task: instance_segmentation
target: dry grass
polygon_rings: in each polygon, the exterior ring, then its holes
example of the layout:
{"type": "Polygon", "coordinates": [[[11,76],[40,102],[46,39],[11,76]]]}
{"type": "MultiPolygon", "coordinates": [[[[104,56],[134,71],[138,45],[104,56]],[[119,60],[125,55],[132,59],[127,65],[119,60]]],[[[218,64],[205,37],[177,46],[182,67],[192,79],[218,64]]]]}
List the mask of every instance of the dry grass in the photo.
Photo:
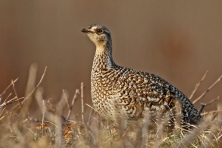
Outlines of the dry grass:
{"type": "MultiPolygon", "coordinates": [[[[181,128],[179,124],[176,124],[174,129],[170,131],[166,125],[158,118],[156,122],[151,122],[149,119],[149,114],[147,114],[144,122],[131,122],[125,129],[125,120],[123,119],[119,120],[120,126],[116,127],[116,126],[100,118],[90,105],[85,106],[84,101],[83,84],[81,84],[80,91],[76,90],[73,99],[69,100],[68,94],[64,89],[60,101],[56,104],[51,103],[50,99],[47,100],[43,99],[43,90],[39,86],[43,79],[46,72],[46,68],[41,78],[36,86],[33,84],[36,80],[29,80],[27,85],[26,96],[21,98],[17,96],[15,85],[17,79],[12,81],[10,85],[6,88],[0,96],[0,147],[22,147],[20,148],[29,147],[35,148],[50,147],[76,147],[85,148],[102,147],[106,148],[115,147],[117,148],[122,147],[146,147],[181,148],[194,147],[209,148],[220,147],[220,143],[222,135],[222,109],[219,105],[217,109],[218,110],[202,113],[203,119],[198,126],[194,126],[192,129],[186,130],[181,128]],[[71,117],[72,110],[78,97],[80,98],[82,106],[81,115],[81,120],[77,121],[72,114],[71,117]],[[25,102],[32,98],[35,98],[39,107],[38,111],[28,112],[29,103],[25,102]],[[91,108],[90,114],[86,116],[83,108],[87,106],[91,108]],[[41,118],[37,119],[32,118],[32,114],[39,114],[41,118]],[[64,116],[63,108],[68,108],[68,113],[64,116]],[[11,87],[13,92],[7,93],[11,87]]],[[[34,64],[30,70],[30,78],[33,79],[33,76],[37,70],[34,64]]],[[[219,99],[219,96],[201,107],[203,109],[205,105],[210,105],[219,99]]],[[[206,76],[206,74],[196,86],[191,96],[192,97],[198,87],[206,76]]],[[[200,100],[213,87],[211,87],[197,100],[200,100]]],[[[176,118],[178,121],[181,116],[179,113],[176,118]]],[[[220,81],[221,76],[213,85],[220,81]]]]}

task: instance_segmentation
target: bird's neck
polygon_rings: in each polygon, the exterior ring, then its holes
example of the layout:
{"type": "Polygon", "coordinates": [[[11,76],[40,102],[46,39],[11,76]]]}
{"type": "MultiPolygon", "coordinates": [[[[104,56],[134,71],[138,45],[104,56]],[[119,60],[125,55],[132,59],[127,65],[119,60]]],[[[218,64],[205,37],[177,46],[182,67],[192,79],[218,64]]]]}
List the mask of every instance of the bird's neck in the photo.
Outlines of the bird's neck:
{"type": "Polygon", "coordinates": [[[96,45],[96,50],[93,63],[93,69],[108,69],[112,68],[115,64],[112,57],[112,45],[111,41],[103,45],[96,45]]]}

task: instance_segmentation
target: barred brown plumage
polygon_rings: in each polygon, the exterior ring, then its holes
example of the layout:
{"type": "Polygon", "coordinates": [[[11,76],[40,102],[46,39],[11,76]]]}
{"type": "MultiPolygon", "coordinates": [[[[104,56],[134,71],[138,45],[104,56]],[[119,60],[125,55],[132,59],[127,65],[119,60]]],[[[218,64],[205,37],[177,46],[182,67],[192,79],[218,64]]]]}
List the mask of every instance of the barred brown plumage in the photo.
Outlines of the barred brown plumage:
{"type": "Polygon", "coordinates": [[[93,104],[95,109],[100,115],[106,119],[111,120],[115,122],[116,118],[125,116],[129,119],[135,119],[142,118],[144,113],[147,111],[150,111],[154,113],[161,111],[165,113],[170,111],[175,110],[175,103],[177,100],[180,102],[182,109],[181,111],[183,115],[183,122],[195,124],[201,119],[201,115],[195,107],[191,102],[182,92],[172,85],[163,79],[156,75],[150,73],[138,71],[133,69],[123,67],[118,65],[113,61],[112,54],[112,43],[111,34],[109,30],[104,26],[95,24],[81,30],[84,34],[85,32],[91,40],[96,46],[96,50],[93,63],[91,74],[91,95],[93,104]]]}

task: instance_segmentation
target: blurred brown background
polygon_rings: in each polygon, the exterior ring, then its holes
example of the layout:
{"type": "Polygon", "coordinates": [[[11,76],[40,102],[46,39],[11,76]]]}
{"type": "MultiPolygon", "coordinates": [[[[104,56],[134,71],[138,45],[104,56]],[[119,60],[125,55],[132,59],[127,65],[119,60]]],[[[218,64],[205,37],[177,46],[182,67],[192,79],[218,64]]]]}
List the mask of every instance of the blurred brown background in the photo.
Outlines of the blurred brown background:
{"type": "MultiPolygon", "coordinates": [[[[10,0],[0,0],[0,93],[5,89],[12,79],[19,78],[19,80],[16,84],[16,88],[20,97],[24,96],[27,82],[29,68],[32,63],[38,63],[38,81],[46,65],[48,67],[46,75],[41,85],[44,89],[44,95],[45,99],[51,98],[56,101],[61,95],[63,89],[68,90],[71,99],[76,89],[80,87],[80,83],[84,81],[85,87],[85,103],[91,103],[90,94],[90,74],[95,48],[93,44],[86,36],[79,31],[91,24],[97,23],[105,25],[111,30],[113,39],[113,56],[117,64],[157,74],[165,79],[177,87],[189,96],[195,85],[201,78],[206,71],[210,71],[207,77],[194,97],[195,99],[210,86],[222,73],[222,66],[221,62],[222,54],[222,1],[210,1],[206,0],[198,1],[179,1],[175,0],[169,1],[149,1],[145,0],[135,1],[106,1],[100,0],[94,1],[54,0],[36,1],[22,0],[18,1],[10,0]]],[[[221,82],[200,101],[195,105],[199,108],[199,102],[208,102],[220,95],[222,86],[221,82]]],[[[206,108],[206,110],[213,110],[220,101],[206,108]]],[[[79,110],[80,101],[76,101],[75,112],[79,110]]]]}

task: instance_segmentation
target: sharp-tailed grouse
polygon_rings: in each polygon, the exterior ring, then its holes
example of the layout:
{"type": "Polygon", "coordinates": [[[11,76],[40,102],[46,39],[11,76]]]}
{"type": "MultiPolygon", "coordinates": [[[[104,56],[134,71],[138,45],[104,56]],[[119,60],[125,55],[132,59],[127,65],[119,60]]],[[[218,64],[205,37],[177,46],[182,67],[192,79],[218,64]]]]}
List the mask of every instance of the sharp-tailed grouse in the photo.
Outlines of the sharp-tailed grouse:
{"type": "Polygon", "coordinates": [[[199,112],[191,102],[182,92],[160,77],[153,74],[132,69],[123,67],[116,64],[115,63],[112,57],[112,40],[110,31],[104,26],[95,24],[83,29],[82,28],[82,32],[87,34],[91,41],[95,44],[96,48],[92,69],[91,74],[91,95],[93,104],[95,109],[100,115],[106,119],[111,120],[115,122],[118,117],[126,117],[129,119],[135,119],[142,118],[144,113],[147,111],[151,111],[153,113],[161,112],[165,113],[172,112],[175,108],[175,101],[178,100],[181,104],[182,120],[188,123],[196,124],[200,120],[201,116],[199,112]]]}

